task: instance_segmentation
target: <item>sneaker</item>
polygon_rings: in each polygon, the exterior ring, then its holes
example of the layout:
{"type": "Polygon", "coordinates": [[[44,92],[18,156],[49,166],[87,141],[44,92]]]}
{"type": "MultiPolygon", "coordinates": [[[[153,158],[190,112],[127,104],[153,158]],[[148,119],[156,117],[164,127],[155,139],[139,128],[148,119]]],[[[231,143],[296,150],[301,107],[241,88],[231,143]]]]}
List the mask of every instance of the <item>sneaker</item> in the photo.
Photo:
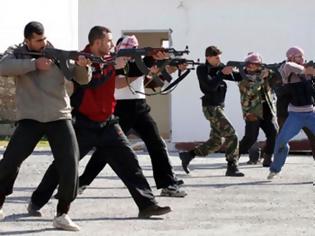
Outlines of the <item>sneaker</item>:
{"type": "Polygon", "coordinates": [[[5,217],[5,215],[3,209],[0,209],[0,221],[4,219],[5,217]]]}
{"type": "Polygon", "coordinates": [[[29,214],[29,215],[33,216],[40,217],[42,216],[41,212],[39,210],[40,208],[38,207],[30,201],[28,205],[27,210],[29,214]]]}
{"type": "Polygon", "coordinates": [[[138,215],[138,218],[146,219],[149,218],[154,215],[161,215],[169,213],[171,210],[171,208],[167,206],[165,207],[161,207],[157,205],[152,205],[140,211],[138,215]]]}
{"type": "Polygon", "coordinates": [[[69,231],[79,231],[80,229],[80,227],[72,221],[70,217],[66,214],[65,213],[60,216],[55,216],[53,222],[53,226],[58,229],[69,231]]]}
{"type": "Polygon", "coordinates": [[[78,195],[84,194],[83,193],[86,189],[88,186],[89,185],[82,185],[84,186],[80,186],[78,189],[78,195]]]}
{"type": "Polygon", "coordinates": [[[270,180],[277,176],[279,173],[280,172],[276,172],[270,171],[269,175],[267,177],[268,180],[270,180]]]}
{"type": "Polygon", "coordinates": [[[170,186],[166,188],[163,188],[160,195],[160,196],[171,197],[184,197],[188,194],[185,191],[181,190],[176,186],[170,186]]]}

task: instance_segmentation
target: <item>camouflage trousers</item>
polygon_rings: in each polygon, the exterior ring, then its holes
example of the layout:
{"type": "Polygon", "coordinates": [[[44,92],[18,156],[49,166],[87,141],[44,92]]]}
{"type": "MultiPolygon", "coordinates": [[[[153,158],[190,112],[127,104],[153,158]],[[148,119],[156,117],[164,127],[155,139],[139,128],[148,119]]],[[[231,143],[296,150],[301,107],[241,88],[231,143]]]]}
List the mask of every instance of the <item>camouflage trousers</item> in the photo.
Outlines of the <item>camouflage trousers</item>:
{"type": "Polygon", "coordinates": [[[211,128],[210,137],[206,142],[196,147],[194,151],[197,156],[206,156],[210,153],[217,151],[221,148],[222,144],[222,138],[225,138],[224,145],[226,149],[225,155],[227,161],[238,162],[239,157],[239,153],[238,144],[239,146],[238,138],[235,131],[230,122],[225,115],[224,110],[222,106],[203,106],[203,112],[207,120],[209,120],[211,128]]]}

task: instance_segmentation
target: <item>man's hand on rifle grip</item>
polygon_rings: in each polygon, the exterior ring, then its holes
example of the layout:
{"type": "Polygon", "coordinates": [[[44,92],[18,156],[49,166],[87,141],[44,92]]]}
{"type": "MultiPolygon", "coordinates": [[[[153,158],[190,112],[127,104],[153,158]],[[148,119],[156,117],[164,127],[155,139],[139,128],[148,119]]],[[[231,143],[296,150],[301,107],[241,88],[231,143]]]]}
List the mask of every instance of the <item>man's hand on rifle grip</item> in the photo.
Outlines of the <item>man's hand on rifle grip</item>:
{"type": "Polygon", "coordinates": [[[49,59],[45,57],[39,57],[41,58],[37,58],[35,62],[36,69],[39,70],[49,70],[51,67],[52,62],[53,64],[52,60],[49,59]]]}
{"type": "Polygon", "coordinates": [[[76,64],[82,67],[86,67],[92,64],[92,63],[89,59],[82,55],[80,55],[79,57],[78,55],[78,60],[76,60],[76,64]]]}

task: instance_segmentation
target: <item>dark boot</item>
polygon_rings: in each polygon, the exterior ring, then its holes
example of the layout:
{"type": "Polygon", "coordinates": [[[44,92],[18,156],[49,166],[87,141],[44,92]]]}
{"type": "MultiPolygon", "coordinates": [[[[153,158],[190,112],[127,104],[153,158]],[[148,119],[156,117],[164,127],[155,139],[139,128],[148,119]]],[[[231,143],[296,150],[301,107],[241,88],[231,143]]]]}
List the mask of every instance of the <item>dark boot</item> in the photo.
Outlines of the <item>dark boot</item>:
{"type": "Polygon", "coordinates": [[[227,167],[226,174],[224,175],[229,176],[238,177],[242,177],[245,175],[241,172],[240,172],[238,168],[236,163],[231,161],[229,161],[227,167]]]}
{"type": "Polygon", "coordinates": [[[188,166],[190,162],[194,157],[190,152],[180,152],[179,155],[180,158],[182,163],[182,167],[184,171],[185,171],[188,175],[190,171],[188,167],[188,166]]]}
{"type": "Polygon", "coordinates": [[[260,154],[260,149],[257,143],[256,143],[251,146],[252,147],[248,150],[249,158],[249,162],[248,160],[247,164],[256,164],[260,162],[260,158],[259,160],[260,154]]]}
{"type": "Polygon", "coordinates": [[[262,155],[263,161],[263,165],[262,163],[263,167],[270,167],[270,166],[272,162],[272,156],[265,153],[262,155]]]}

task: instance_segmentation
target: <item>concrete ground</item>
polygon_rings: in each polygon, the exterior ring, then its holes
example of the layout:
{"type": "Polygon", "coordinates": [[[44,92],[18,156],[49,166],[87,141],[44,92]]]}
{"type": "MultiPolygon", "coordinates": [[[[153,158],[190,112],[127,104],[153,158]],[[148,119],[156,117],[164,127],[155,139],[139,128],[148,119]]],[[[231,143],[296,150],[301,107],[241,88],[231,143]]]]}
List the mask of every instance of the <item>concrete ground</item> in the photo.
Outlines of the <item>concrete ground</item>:
{"type": "MultiPolygon", "coordinates": [[[[36,151],[23,164],[17,181],[15,185],[15,192],[7,198],[4,210],[7,216],[4,221],[0,223],[0,235],[116,235],[175,235],[179,236],[186,235],[237,235],[241,236],[264,235],[293,235],[315,235],[315,202],[313,181],[315,176],[314,162],[312,156],[293,156],[289,157],[280,177],[271,181],[265,180],[269,170],[258,165],[246,165],[247,156],[242,157],[240,161],[240,168],[247,176],[242,178],[224,177],[226,165],[223,154],[214,154],[206,158],[196,158],[191,165],[192,173],[188,176],[182,171],[177,153],[171,153],[171,160],[178,177],[185,181],[184,189],[189,194],[184,198],[173,198],[159,197],[160,191],[155,188],[150,160],[146,153],[139,154],[139,160],[145,175],[150,183],[160,205],[170,205],[173,211],[167,215],[146,220],[137,219],[137,208],[125,187],[108,166],[103,170],[99,176],[85,192],[76,199],[71,208],[70,215],[74,221],[80,225],[82,229],[78,233],[59,231],[52,228],[52,219],[55,212],[56,200],[52,199],[42,210],[43,218],[30,217],[26,213],[26,206],[32,192],[39,182],[52,159],[51,153],[47,151],[36,151]]],[[[80,168],[81,172],[86,164],[88,156],[81,163],[80,168]]]]}

